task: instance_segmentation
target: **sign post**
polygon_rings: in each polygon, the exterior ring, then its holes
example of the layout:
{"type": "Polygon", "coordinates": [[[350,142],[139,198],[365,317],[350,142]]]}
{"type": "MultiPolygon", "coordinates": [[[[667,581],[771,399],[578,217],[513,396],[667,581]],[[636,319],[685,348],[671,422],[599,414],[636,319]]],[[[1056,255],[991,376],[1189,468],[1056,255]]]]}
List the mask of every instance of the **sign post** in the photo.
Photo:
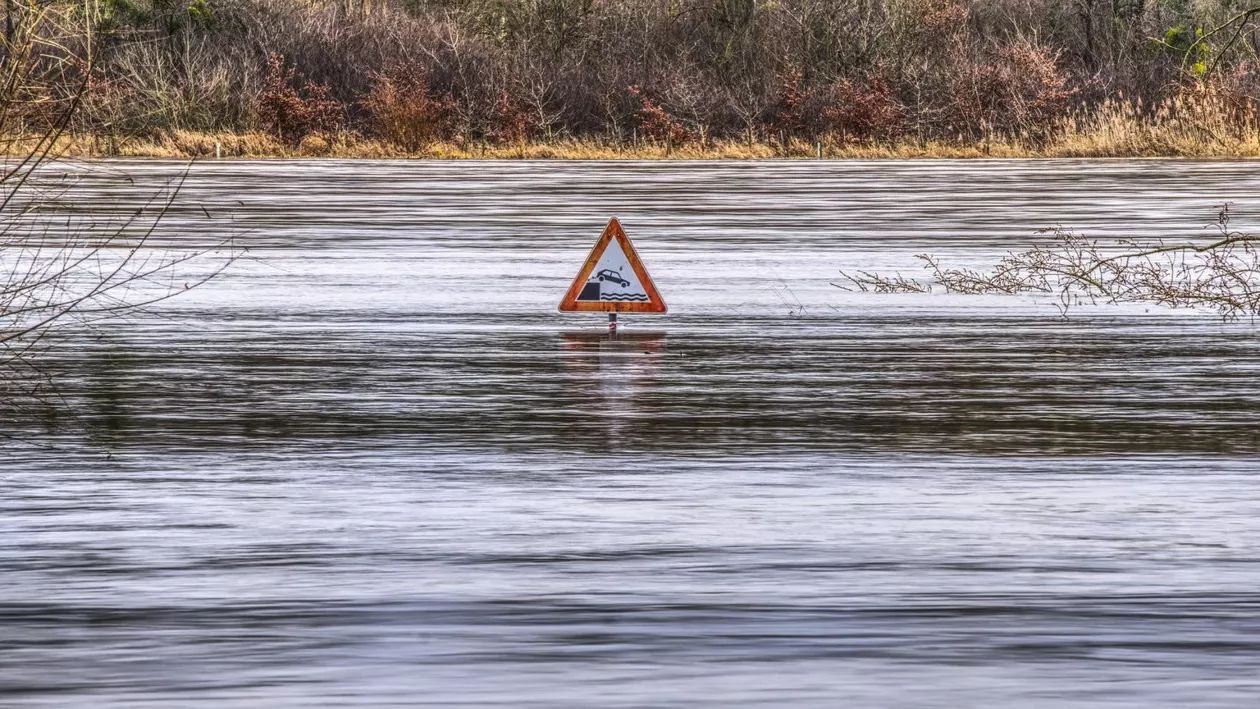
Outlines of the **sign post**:
{"type": "Polygon", "coordinates": [[[666,313],[667,308],[642,262],[615,216],[608,223],[559,305],[561,312],[607,312],[609,316],[609,333],[617,333],[617,313],[666,313]]]}

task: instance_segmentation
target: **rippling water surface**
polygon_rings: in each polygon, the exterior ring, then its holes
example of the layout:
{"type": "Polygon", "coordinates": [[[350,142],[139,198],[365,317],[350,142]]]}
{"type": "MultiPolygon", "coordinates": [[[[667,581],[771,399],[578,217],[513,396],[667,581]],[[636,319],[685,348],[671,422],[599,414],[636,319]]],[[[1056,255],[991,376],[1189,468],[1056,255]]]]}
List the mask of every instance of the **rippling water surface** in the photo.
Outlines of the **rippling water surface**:
{"type": "MultiPolygon", "coordinates": [[[[69,707],[499,706],[1252,707],[1260,693],[1260,341],[1253,323],[1223,324],[1208,315],[1131,307],[1082,307],[1063,320],[1043,298],[855,294],[836,287],[842,270],[917,271],[914,253],[933,252],[951,265],[979,266],[1038,240],[1033,230],[1058,223],[1099,237],[1176,237],[1199,232],[1226,199],[1246,224],[1260,227],[1260,164],[1173,162],[952,162],[665,164],[334,162],[199,163],[158,236],[170,248],[191,248],[232,232],[251,250],[218,279],[138,319],[59,342],[40,356],[47,396],[7,411],[0,461],[0,705],[69,707]],[[622,336],[608,339],[599,316],[557,314],[555,306],[609,215],[619,215],[672,310],[666,317],[624,316],[622,336]]],[[[183,169],[182,165],[114,162],[89,171],[70,210],[107,213],[183,169]]]]}

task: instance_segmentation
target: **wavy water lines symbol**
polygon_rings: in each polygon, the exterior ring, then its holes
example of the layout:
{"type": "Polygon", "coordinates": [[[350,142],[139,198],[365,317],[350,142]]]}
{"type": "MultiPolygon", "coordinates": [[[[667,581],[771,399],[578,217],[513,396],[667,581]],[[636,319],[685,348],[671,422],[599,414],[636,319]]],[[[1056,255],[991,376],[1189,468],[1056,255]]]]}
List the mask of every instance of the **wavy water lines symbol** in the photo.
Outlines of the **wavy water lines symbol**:
{"type": "Polygon", "coordinates": [[[622,301],[632,301],[647,302],[650,298],[645,294],[610,293],[612,294],[601,294],[601,300],[622,301]]]}

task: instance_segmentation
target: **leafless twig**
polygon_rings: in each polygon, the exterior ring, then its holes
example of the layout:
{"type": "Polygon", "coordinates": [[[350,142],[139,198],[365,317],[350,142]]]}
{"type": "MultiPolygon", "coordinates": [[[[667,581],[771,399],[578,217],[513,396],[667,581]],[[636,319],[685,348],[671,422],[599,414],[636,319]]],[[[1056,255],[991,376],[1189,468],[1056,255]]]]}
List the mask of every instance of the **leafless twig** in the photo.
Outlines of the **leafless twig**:
{"type": "Polygon", "coordinates": [[[934,255],[917,255],[931,275],[930,283],[897,275],[889,277],[867,272],[852,275],[841,272],[850,285],[835,284],[846,289],[884,293],[928,293],[935,282],[951,293],[976,294],[1044,293],[1056,296],[1056,304],[1064,314],[1072,307],[1087,303],[1147,303],[1176,308],[1195,308],[1213,311],[1226,320],[1260,316],[1260,236],[1232,229],[1229,204],[1220,206],[1212,237],[1181,242],[1125,240],[1107,244],[1057,226],[1037,232],[1052,235],[1051,243],[1008,255],[988,270],[944,267],[934,255]]]}

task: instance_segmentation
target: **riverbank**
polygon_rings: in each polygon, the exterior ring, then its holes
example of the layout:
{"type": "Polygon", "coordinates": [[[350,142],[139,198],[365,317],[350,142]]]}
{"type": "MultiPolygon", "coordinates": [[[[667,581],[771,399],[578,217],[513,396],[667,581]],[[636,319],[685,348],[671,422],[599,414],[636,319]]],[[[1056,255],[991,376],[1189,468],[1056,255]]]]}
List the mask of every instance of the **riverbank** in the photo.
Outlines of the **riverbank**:
{"type": "Polygon", "coordinates": [[[1199,3],[1102,3],[1064,9],[1061,3],[923,1],[874,3],[862,10],[847,2],[678,6],[651,2],[461,3],[198,0],[190,5],[143,2],[85,12],[78,3],[55,2],[10,17],[9,84],[0,94],[0,136],[43,130],[72,132],[56,153],[79,157],[379,157],[533,159],[675,159],[995,157],[1260,157],[1260,70],[1248,41],[1260,15],[1199,3]]]}
{"type": "MultiPolygon", "coordinates": [[[[67,136],[58,141],[53,153],[70,158],[113,157],[173,158],[355,158],[587,160],[741,160],[787,158],[803,159],[1026,158],[1144,158],[1161,157],[1260,158],[1260,133],[1247,137],[1226,137],[1208,130],[1169,130],[1151,126],[1111,125],[1099,130],[1069,135],[1041,146],[1005,141],[982,143],[905,142],[848,144],[830,136],[816,141],[789,140],[784,143],[723,141],[694,142],[678,145],[644,141],[629,145],[592,139],[500,144],[458,140],[433,143],[411,152],[391,143],[348,133],[308,136],[294,145],[264,133],[217,133],[178,131],[147,136],[67,136]]],[[[16,154],[30,142],[9,140],[10,152],[16,154]]]]}

